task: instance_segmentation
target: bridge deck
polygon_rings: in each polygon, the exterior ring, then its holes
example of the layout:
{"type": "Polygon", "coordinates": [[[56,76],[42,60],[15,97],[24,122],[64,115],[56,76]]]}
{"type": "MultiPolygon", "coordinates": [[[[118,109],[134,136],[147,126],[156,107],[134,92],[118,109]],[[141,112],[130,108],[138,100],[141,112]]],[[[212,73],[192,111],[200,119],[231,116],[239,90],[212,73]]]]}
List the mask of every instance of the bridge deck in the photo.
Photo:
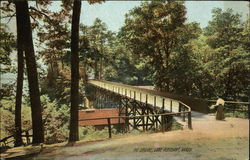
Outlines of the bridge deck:
{"type": "Polygon", "coordinates": [[[149,104],[153,106],[158,107],[165,110],[169,112],[180,112],[180,107],[181,105],[187,108],[188,112],[189,111],[191,110],[189,106],[178,100],[172,99],[168,97],[167,96],[166,94],[152,90],[146,89],[124,84],[106,81],[100,80],[89,80],[89,82],[88,83],[108,90],[116,93],[136,100],[141,102],[149,104]]]}

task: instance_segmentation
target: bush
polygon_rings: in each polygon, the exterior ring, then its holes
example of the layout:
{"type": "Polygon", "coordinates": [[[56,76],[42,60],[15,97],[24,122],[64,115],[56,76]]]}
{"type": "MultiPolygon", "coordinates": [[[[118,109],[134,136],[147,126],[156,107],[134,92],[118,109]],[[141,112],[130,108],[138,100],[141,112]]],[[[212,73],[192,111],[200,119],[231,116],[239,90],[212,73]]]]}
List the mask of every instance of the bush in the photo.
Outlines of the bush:
{"type": "Polygon", "coordinates": [[[79,127],[79,136],[81,140],[91,140],[103,138],[107,138],[108,136],[108,129],[106,126],[104,129],[100,130],[96,130],[94,126],[88,126],[84,127],[79,127]]]}
{"type": "Polygon", "coordinates": [[[171,127],[170,131],[171,129],[171,131],[178,130],[182,130],[183,128],[183,126],[175,120],[173,118],[173,120],[171,127]]]}
{"type": "Polygon", "coordinates": [[[65,105],[57,105],[59,104],[55,101],[51,102],[48,96],[46,95],[42,95],[41,98],[42,105],[44,109],[43,112],[44,127],[45,135],[45,143],[49,144],[62,142],[67,140],[69,133],[69,128],[68,130],[69,122],[69,108],[65,105]]]}
{"type": "MultiPolygon", "coordinates": [[[[42,95],[41,98],[41,103],[43,107],[43,119],[44,123],[45,139],[45,143],[49,143],[47,144],[62,142],[67,140],[69,131],[68,127],[69,125],[69,107],[66,105],[60,105],[55,101],[51,102],[47,95],[42,95]]],[[[15,117],[14,113],[15,109],[15,102],[14,98],[10,99],[2,99],[0,103],[1,106],[0,111],[1,116],[0,118],[1,122],[0,133],[0,139],[14,134],[15,132],[15,120],[14,122],[15,117]]],[[[31,109],[29,103],[24,102],[22,105],[22,130],[26,130],[32,127],[31,116],[31,109]]]]}
{"type": "MultiPolygon", "coordinates": [[[[1,102],[0,101],[2,107],[0,109],[1,119],[0,124],[1,122],[0,133],[0,139],[14,134],[15,132],[15,117],[14,113],[15,109],[15,101],[13,100],[14,98],[12,99],[2,99],[1,102]]],[[[22,130],[26,130],[30,128],[31,128],[31,114],[30,107],[24,104],[22,106],[22,119],[21,117],[22,123],[22,130]]]]}

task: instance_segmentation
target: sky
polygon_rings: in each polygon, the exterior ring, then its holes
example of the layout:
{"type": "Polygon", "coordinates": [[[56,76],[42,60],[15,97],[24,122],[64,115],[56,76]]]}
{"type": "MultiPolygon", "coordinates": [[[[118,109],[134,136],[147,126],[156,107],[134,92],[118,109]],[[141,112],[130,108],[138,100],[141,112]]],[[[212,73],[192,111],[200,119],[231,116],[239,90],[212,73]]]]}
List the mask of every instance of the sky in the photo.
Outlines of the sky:
{"type": "MultiPolygon", "coordinates": [[[[95,19],[98,18],[105,22],[110,30],[118,32],[120,27],[121,28],[124,23],[125,18],[125,14],[129,12],[133,8],[140,5],[142,1],[107,1],[103,3],[99,4],[94,4],[90,5],[87,1],[82,1],[82,6],[80,20],[82,24],[88,25],[92,25],[95,19]]],[[[185,5],[187,9],[187,22],[191,22],[195,21],[199,23],[202,28],[206,27],[208,23],[212,18],[212,14],[211,12],[213,8],[218,7],[224,9],[229,8],[233,8],[237,12],[242,13],[244,20],[249,14],[249,7],[248,9],[249,1],[185,1],[185,5]]],[[[51,6],[51,10],[56,11],[60,10],[60,6],[61,2],[59,1],[54,1],[51,6]]],[[[12,32],[16,32],[15,19],[14,19],[9,23],[9,27],[12,32]]],[[[2,23],[5,21],[1,21],[2,23]]]]}
{"type": "MultiPolygon", "coordinates": [[[[106,1],[105,3],[99,4],[95,4],[89,5],[87,1],[83,1],[82,5],[81,16],[81,23],[85,24],[86,25],[92,25],[94,21],[97,16],[99,18],[106,23],[109,29],[113,31],[118,31],[120,27],[124,24],[125,14],[130,10],[136,6],[140,5],[141,1],[106,1]]],[[[212,14],[211,12],[213,8],[218,7],[224,9],[228,8],[229,7],[234,9],[238,12],[242,12],[244,16],[249,13],[248,12],[248,2],[246,1],[239,2],[225,1],[187,1],[186,0],[185,5],[187,9],[187,18],[188,22],[192,22],[195,21],[199,23],[200,23],[201,27],[203,28],[207,26],[209,20],[211,20],[212,14]]],[[[58,9],[58,5],[57,5],[53,7],[58,9]]]]}
{"type": "MultiPolygon", "coordinates": [[[[85,0],[82,5],[81,18],[81,22],[84,24],[88,25],[92,25],[95,18],[99,18],[107,24],[109,29],[113,31],[118,31],[120,27],[124,24],[124,15],[130,10],[136,6],[139,6],[141,2],[139,1],[108,1],[104,3],[100,4],[89,5],[85,0]]],[[[209,2],[211,1],[200,1],[196,2],[192,1],[188,1],[184,3],[187,8],[187,17],[189,22],[196,21],[200,23],[201,27],[205,27],[210,19],[211,19],[211,12],[212,8],[217,7],[223,8],[223,2],[221,1],[209,2]]]]}

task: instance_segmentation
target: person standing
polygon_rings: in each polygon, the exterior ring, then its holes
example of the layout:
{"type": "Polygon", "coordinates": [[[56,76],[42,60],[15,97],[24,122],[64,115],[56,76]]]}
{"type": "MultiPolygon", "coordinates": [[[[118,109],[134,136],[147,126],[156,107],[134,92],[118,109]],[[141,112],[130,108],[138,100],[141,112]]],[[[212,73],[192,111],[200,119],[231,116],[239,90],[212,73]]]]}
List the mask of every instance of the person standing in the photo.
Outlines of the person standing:
{"type": "Polygon", "coordinates": [[[219,98],[217,101],[216,106],[216,111],[217,109],[216,114],[216,120],[224,120],[225,119],[224,112],[224,107],[225,101],[223,99],[219,98]]]}

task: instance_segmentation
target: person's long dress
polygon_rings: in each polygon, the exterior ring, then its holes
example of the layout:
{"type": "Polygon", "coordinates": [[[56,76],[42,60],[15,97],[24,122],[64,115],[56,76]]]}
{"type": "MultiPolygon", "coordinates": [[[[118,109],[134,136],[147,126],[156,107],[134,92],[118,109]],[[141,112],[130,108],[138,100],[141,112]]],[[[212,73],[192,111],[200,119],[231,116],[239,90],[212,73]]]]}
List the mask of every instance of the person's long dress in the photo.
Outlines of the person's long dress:
{"type": "Polygon", "coordinates": [[[224,120],[225,118],[224,113],[223,109],[224,111],[224,106],[222,105],[218,105],[216,115],[216,120],[224,120]]]}

